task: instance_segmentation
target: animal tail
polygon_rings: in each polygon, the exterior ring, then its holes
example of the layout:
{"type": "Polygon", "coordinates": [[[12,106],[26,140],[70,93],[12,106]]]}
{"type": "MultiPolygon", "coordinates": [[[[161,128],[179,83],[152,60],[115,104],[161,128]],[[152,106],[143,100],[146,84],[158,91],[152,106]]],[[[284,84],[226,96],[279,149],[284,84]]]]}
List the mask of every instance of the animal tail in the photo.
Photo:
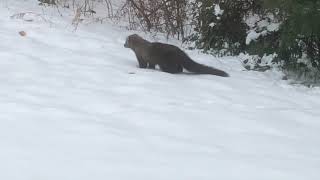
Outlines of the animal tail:
{"type": "Polygon", "coordinates": [[[229,74],[221,70],[215,68],[200,64],[194,61],[190,58],[189,57],[187,58],[181,58],[182,60],[182,66],[189,71],[192,72],[200,74],[208,74],[220,76],[225,77],[229,77],[229,74]]]}

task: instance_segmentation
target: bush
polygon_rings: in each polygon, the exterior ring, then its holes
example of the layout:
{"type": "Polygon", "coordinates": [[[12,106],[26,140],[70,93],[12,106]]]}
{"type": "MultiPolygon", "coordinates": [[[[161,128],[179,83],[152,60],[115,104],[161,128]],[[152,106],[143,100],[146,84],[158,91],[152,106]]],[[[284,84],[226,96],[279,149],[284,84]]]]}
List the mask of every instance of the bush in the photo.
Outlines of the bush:
{"type": "Polygon", "coordinates": [[[306,83],[319,83],[320,78],[320,20],[320,1],[316,0],[288,0],[285,2],[281,0],[278,0],[271,3],[279,7],[282,13],[281,15],[285,17],[282,25],[280,29],[280,41],[279,48],[277,52],[279,56],[278,56],[277,60],[283,62],[283,67],[288,76],[305,82],[306,83]]]}
{"type": "Polygon", "coordinates": [[[243,19],[251,12],[260,10],[259,1],[249,0],[240,1],[228,0],[223,1],[215,0],[196,0],[194,4],[194,8],[195,30],[195,34],[192,36],[197,36],[198,38],[196,41],[197,48],[203,49],[206,51],[210,50],[221,55],[227,55],[225,54],[235,55],[240,53],[244,51],[246,46],[246,39],[248,27],[243,19]]]}
{"type": "Polygon", "coordinates": [[[269,54],[276,54],[274,61],[282,65],[284,72],[290,77],[308,82],[314,83],[319,82],[320,66],[320,10],[320,0],[243,0],[239,1],[227,0],[222,1],[216,0],[195,0],[193,9],[195,33],[188,38],[195,41],[196,47],[220,55],[236,55],[242,52],[262,57],[269,54]],[[281,25],[270,31],[265,27],[259,27],[260,22],[277,23],[281,25]],[[251,17],[258,19],[251,27],[246,21],[251,17]],[[248,39],[251,31],[253,37],[256,36],[254,40],[248,39]]]}
{"type": "Polygon", "coordinates": [[[38,0],[42,6],[42,4],[56,5],[56,0],[38,0]]]}

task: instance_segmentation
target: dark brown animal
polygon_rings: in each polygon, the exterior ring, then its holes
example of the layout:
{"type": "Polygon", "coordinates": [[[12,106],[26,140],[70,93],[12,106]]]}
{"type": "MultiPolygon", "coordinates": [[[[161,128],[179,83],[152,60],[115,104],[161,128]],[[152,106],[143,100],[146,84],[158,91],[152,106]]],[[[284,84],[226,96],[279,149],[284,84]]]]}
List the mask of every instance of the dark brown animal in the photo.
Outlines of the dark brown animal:
{"type": "Polygon", "coordinates": [[[156,42],[150,42],[144,39],[136,34],[134,34],[127,37],[124,47],[132,49],[135,52],[140,68],[146,68],[155,69],[155,66],[158,65],[162,71],[170,73],[179,73],[183,71],[183,68],[191,72],[199,74],[210,74],[225,77],[230,76],[225,72],[221,70],[200,64],[194,61],[183,51],[179,48],[173,45],[156,42]]]}

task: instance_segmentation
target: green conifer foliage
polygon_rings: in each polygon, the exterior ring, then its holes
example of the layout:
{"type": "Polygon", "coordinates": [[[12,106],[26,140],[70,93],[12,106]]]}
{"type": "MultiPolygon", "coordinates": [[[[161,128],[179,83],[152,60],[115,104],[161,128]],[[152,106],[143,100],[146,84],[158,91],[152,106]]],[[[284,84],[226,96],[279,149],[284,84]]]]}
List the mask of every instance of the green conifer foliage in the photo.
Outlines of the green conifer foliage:
{"type": "Polygon", "coordinates": [[[280,41],[278,53],[279,55],[278,59],[284,62],[284,68],[289,75],[307,82],[310,83],[318,83],[320,79],[320,56],[319,52],[320,46],[320,0],[265,0],[266,7],[275,9],[276,8],[281,9],[279,15],[284,17],[283,23],[280,29],[280,41]]]}
{"type": "Polygon", "coordinates": [[[234,55],[239,53],[245,50],[245,46],[246,34],[248,28],[244,21],[244,16],[246,15],[256,7],[258,1],[250,0],[235,1],[233,0],[195,0],[195,6],[196,14],[195,18],[197,22],[196,25],[196,29],[195,29],[198,33],[197,47],[206,50],[204,51],[212,50],[216,52],[223,52],[234,55]],[[219,8],[223,11],[218,12],[219,8]]]}

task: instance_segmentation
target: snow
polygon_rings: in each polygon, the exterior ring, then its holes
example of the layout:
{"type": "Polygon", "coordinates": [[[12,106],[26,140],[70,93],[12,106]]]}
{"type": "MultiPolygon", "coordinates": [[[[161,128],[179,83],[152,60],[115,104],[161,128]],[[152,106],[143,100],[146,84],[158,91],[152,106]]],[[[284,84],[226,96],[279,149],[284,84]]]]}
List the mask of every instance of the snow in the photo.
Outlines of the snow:
{"type": "Polygon", "coordinates": [[[222,15],[224,11],[224,10],[221,9],[219,4],[215,4],[214,7],[214,14],[217,16],[222,15]]]}
{"type": "MultiPolygon", "coordinates": [[[[73,10],[48,8],[38,7],[37,2],[32,0],[21,1],[5,0],[0,2],[0,80],[0,179],[9,180],[68,180],[72,179],[83,180],[123,180],[127,179],[134,180],[210,180],[214,179],[225,180],[318,180],[320,176],[320,111],[320,88],[309,89],[301,86],[293,86],[281,80],[282,74],[274,69],[264,73],[245,71],[237,57],[227,57],[217,58],[194,51],[185,51],[196,61],[224,70],[230,74],[230,79],[209,75],[195,75],[186,73],[173,75],[158,71],[137,68],[136,59],[132,51],[123,47],[126,36],[133,33],[107,22],[101,23],[80,24],[76,32],[72,26],[73,10]],[[21,12],[34,12],[27,19],[9,18],[13,15],[21,12]],[[24,31],[28,34],[23,37],[19,35],[18,31],[24,31]]],[[[178,41],[169,41],[174,44],[180,45],[178,41]]],[[[165,42],[164,37],[158,36],[160,40],[165,42]]],[[[148,39],[153,39],[140,32],[148,39]]]]}
{"type": "Polygon", "coordinates": [[[215,26],[216,24],[213,22],[209,24],[209,28],[210,26],[211,28],[215,26]]]}
{"type": "Polygon", "coordinates": [[[261,67],[267,67],[280,68],[278,64],[273,63],[273,61],[277,55],[276,53],[267,55],[265,54],[261,57],[257,55],[252,55],[248,54],[240,53],[238,57],[244,64],[245,67],[246,65],[246,69],[257,70],[257,65],[261,67]]]}
{"type": "Polygon", "coordinates": [[[268,13],[267,19],[262,19],[256,14],[251,14],[247,17],[246,17],[245,21],[249,28],[250,28],[248,32],[247,31],[246,44],[248,45],[251,43],[249,42],[256,41],[260,36],[264,36],[271,32],[273,32],[278,31],[281,23],[270,13],[269,15],[268,13]]]}
{"type": "Polygon", "coordinates": [[[246,40],[246,44],[249,45],[251,41],[253,41],[257,40],[260,36],[268,34],[267,33],[267,31],[263,31],[259,33],[258,33],[254,30],[250,30],[248,34],[247,35],[246,40]]]}

